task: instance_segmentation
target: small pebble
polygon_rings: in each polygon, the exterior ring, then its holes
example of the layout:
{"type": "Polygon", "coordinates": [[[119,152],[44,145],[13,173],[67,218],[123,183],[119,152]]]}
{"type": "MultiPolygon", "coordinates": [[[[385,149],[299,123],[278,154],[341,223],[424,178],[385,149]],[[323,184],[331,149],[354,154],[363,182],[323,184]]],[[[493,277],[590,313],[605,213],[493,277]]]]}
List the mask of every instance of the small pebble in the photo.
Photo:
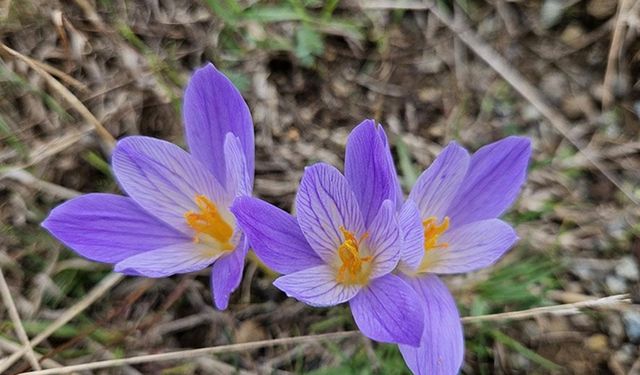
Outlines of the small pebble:
{"type": "Polygon", "coordinates": [[[607,275],[605,282],[607,287],[611,293],[615,294],[619,294],[623,293],[627,291],[627,285],[624,279],[624,278],[618,276],[610,275],[608,277],[607,275]]]}
{"type": "Polygon", "coordinates": [[[605,352],[608,348],[608,339],[606,335],[602,334],[594,334],[586,340],[585,345],[589,350],[596,352],[605,352]]]}
{"type": "Polygon", "coordinates": [[[640,344],[640,311],[632,310],[628,310],[623,313],[623,321],[625,326],[625,330],[628,337],[631,342],[635,344],[640,344]]]}
{"type": "Polygon", "coordinates": [[[638,281],[640,278],[640,272],[637,263],[632,257],[628,256],[627,257],[623,257],[615,268],[615,272],[620,276],[632,281],[638,281]]]}

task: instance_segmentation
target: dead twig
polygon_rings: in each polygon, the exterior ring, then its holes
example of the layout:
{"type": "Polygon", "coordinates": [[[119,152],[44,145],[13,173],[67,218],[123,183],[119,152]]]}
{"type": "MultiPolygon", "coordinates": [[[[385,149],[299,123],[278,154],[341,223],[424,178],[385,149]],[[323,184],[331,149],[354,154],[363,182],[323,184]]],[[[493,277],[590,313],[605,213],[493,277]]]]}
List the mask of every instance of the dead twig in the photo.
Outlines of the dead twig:
{"type": "Polygon", "coordinates": [[[86,107],[76,96],[57,80],[36,61],[14,50],[2,43],[0,43],[0,48],[10,55],[24,62],[36,72],[44,78],[51,87],[56,92],[87,121],[92,124],[97,134],[110,149],[115,145],[115,139],[104,127],[101,123],[86,107]]]}
{"type": "MultiPolygon", "coordinates": [[[[12,353],[17,351],[22,350],[22,346],[12,341],[0,337],[0,347],[3,351],[12,353]]],[[[42,367],[47,368],[56,368],[63,367],[61,364],[49,358],[44,358],[40,353],[34,352],[35,357],[41,362],[42,367]]]]}
{"type": "Polygon", "coordinates": [[[490,321],[517,320],[527,319],[536,316],[546,314],[565,315],[580,314],[580,309],[589,308],[616,308],[624,304],[631,304],[631,301],[628,294],[620,294],[596,299],[592,299],[573,303],[557,305],[538,307],[526,310],[486,315],[464,317],[461,319],[463,323],[474,323],[490,321]]]}
{"type": "Polygon", "coordinates": [[[0,294],[2,294],[2,298],[14,326],[14,329],[20,341],[24,346],[27,359],[32,367],[37,370],[41,370],[40,364],[39,364],[32,347],[29,342],[29,339],[23,326],[20,317],[1,269],[0,270],[0,294]]]}
{"type": "Polygon", "coordinates": [[[482,39],[462,20],[456,22],[448,15],[442,11],[432,1],[422,2],[421,8],[416,1],[404,2],[395,2],[375,0],[366,2],[360,1],[361,8],[366,9],[421,9],[428,10],[449,29],[472,51],[483,60],[541,113],[557,131],[575,147],[578,151],[634,204],[640,206],[640,202],[633,193],[627,190],[617,178],[602,164],[598,158],[591,154],[585,144],[570,133],[570,126],[568,120],[558,111],[548,104],[540,91],[536,88],[516,69],[511,66],[507,61],[482,39]]]}
{"type": "Polygon", "coordinates": [[[297,344],[296,345],[313,342],[338,340],[359,335],[358,331],[341,332],[284,338],[218,346],[196,349],[179,351],[157,354],[147,355],[88,363],[60,368],[29,372],[24,373],[34,375],[57,374],[64,374],[76,371],[83,371],[104,368],[116,367],[128,364],[134,364],[163,361],[176,360],[191,358],[207,355],[225,353],[245,351],[268,347],[297,344]]]}
{"type": "MultiPolygon", "coordinates": [[[[84,297],[81,301],[72,306],[42,332],[30,341],[29,344],[32,348],[46,339],[57,330],[83,311],[108,291],[115,285],[124,278],[124,275],[117,273],[112,273],[106,277],[84,297]]],[[[21,350],[17,351],[7,358],[0,362],[0,374],[5,371],[27,352],[27,346],[23,346],[21,350]]]]}
{"type": "MultiPolygon", "coordinates": [[[[161,361],[177,360],[215,354],[253,350],[261,348],[294,344],[299,345],[321,341],[329,341],[338,340],[359,335],[358,330],[332,333],[265,340],[195,349],[117,359],[70,366],[61,368],[29,372],[24,374],[38,375],[53,374],[65,374],[75,371],[82,371],[161,361]]],[[[586,308],[616,308],[631,302],[628,294],[622,294],[568,304],[538,307],[526,310],[487,315],[464,317],[460,320],[464,324],[492,321],[513,320],[527,319],[536,316],[547,314],[577,314],[586,308]]]]}
{"type": "Polygon", "coordinates": [[[609,109],[613,103],[614,100],[612,83],[617,72],[618,60],[624,39],[627,14],[635,2],[634,0],[621,0],[618,4],[618,8],[616,16],[615,26],[613,32],[611,44],[608,54],[606,67],[603,84],[602,105],[603,110],[609,109]]]}
{"type": "Polygon", "coordinates": [[[14,180],[28,186],[30,186],[38,190],[43,191],[51,195],[64,199],[70,199],[79,196],[81,193],[77,191],[58,185],[39,179],[23,169],[14,169],[0,173],[0,179],[7,178],[14,180]]]}

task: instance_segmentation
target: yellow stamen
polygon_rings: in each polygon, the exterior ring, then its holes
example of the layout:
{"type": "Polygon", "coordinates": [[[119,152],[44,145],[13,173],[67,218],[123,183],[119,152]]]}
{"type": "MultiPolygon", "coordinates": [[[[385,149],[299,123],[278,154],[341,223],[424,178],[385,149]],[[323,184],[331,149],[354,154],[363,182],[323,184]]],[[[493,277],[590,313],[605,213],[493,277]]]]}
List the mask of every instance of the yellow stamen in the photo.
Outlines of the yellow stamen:
{"type": "Polygon", "coordinates": [[[203,235],[209,236],[220,244],[223,250],[232,250],[234,247],[230,241],[233,235],[233,227],[222,217],[215,204],[204,195],[196,195],[195,200],[200,212],[189,211],[184,214],[185,219],[187,223],[196,233],[194,237],[194,242],[199,242],[203,235]]]}
{"type": "Polygon", "coordinates": [[[439,237],[448,229],[450,222],[449,217],[445,217],[442,222],[438,226],[437,219],[434,215],[424,220],[423,223],[425,239],[424,240],[424,247],[426,251],[443,248],[447,248],[449,246],[448,243],[438,243],[439,237]]]}
{"type": "Polygon", "coordinates": [[[340,229],[344,237],[344,242],[338,248],[338,254],[342,264],[339,269],[336,278],[338,282],[350,285],[353,284],[359,284],[364,285],[368,280],[371,272],[370,263],[373,257],[369,256],[361,257],[359,247],[361,243],[368,235],[367,232],[358,240],[353,233],[341,226],[340,229]]]}

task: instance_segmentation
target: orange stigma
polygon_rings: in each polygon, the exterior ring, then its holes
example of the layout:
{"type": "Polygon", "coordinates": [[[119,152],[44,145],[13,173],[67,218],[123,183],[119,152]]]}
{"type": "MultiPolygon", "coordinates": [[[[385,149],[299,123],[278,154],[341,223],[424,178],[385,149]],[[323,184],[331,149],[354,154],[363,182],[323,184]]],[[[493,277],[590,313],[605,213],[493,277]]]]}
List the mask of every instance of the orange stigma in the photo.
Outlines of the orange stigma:
{"type": "Polygon", "coordinates": [[[450,222],[449,217],[445,217],[442,222],[438,226],[437,222],[437,218],[435,216],[431,216],[423,221],[424,233],[425,238],[424,241],[424,245],[425,251],[443,248],[447,248],[449,246],[448,243],[438,243],[439,237],[448,229],[450,222]]]}
{"type": "Polygon", "coordinates": [[[360,244],[368,235],[367,232],[358,240],[353,233],[341,226],[340,229],[344,237],[344,242],[338,248],[338,254],[342,264],[339,269],[336,278],[337,281],[348,285],[355,284],[365,285],[368,280],[371,272],[370,263],[373,257],[369,256],[361,257],[359,248],[360,244]]]}
{"type": "Polygon", "coordinates": [[[230,242],[233,235],[233,227],[222,217],[215,204],[204,195],[196,195],[195,200],[200,212],[189,211],[184,214],[185,219],[187,223],[196,233],[194,237],[194,242],[199,242],[203,236],[207,236],[213,239],[220,244],[222,250],[230,250],[234,249],[234,245],[230,242]]]}

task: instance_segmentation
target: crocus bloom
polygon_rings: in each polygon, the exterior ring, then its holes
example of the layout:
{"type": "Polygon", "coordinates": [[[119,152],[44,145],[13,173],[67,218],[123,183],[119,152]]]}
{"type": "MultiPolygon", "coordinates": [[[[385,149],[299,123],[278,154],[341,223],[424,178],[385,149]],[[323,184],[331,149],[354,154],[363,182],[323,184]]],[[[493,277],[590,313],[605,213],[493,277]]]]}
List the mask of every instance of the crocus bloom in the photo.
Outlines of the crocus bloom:
{"type": "Polygon", "coordinates": [[[82,256],[94,261],[114,264],[116,272],[147,277],[161,277],[201,270],[213,264],[211,275],[212,290],[216,306],[222,309],[227,307],[230,293],[239,285],[249,244],[229,208],[236,197],[250,195],[253,183],[254,157],[253,127],[250,112],[239,92],[225,76],[210,64],[194,72],[185,93],[183,110],[189,154],[176,145],[157,139],[140,136],[126,137],[117,143],[112,156],[112,167],[119,184],[128,196],[98,193],[83,195],[56,207],[42,225],[61,241],[82,256]]]}
{"type": "Polygon", "coordinates": [[[466,150],[455,143],[448,145],[429,168],[419,177],[402,209],[401,221],[406,245],[403,249],[399,268],[402,277],[419,294],[424,314],[424,330],[419,347],[400,344],[400,350],[409,368],[416,374],[457,374],[462,364],[464,353],[464,342],[460,318],[453,298],[443,282],[436,275],[468,272],[491,265],[505,253],[517,240],[516,232],[506,223],[497,219],[515,200],[525,179],[527,166],[531,151],[530,140],[522,137],[510,137],[483,147],[471,156],[466,150]]]}
{"type": "Polygon", "coordinates": [[[239,198],[231,208],[249,239],[255,252],[269,267],[285,275],[277,279],[274,284],[290,296],[313,306],[330,306],[349,301],[356,324],[365,335],[379,341],[418,345],[424,325],[417,293],[404,281],[392,272],[398,264],[402,243],[397,214],[400,189],[384,132],[372,121],[366,121],[354,129],[348,140],[345,164],[345,176],[331,166],[321,163],[306,168],[296,198],[297,218],[265,202],[249,197],[239,198]]]}

